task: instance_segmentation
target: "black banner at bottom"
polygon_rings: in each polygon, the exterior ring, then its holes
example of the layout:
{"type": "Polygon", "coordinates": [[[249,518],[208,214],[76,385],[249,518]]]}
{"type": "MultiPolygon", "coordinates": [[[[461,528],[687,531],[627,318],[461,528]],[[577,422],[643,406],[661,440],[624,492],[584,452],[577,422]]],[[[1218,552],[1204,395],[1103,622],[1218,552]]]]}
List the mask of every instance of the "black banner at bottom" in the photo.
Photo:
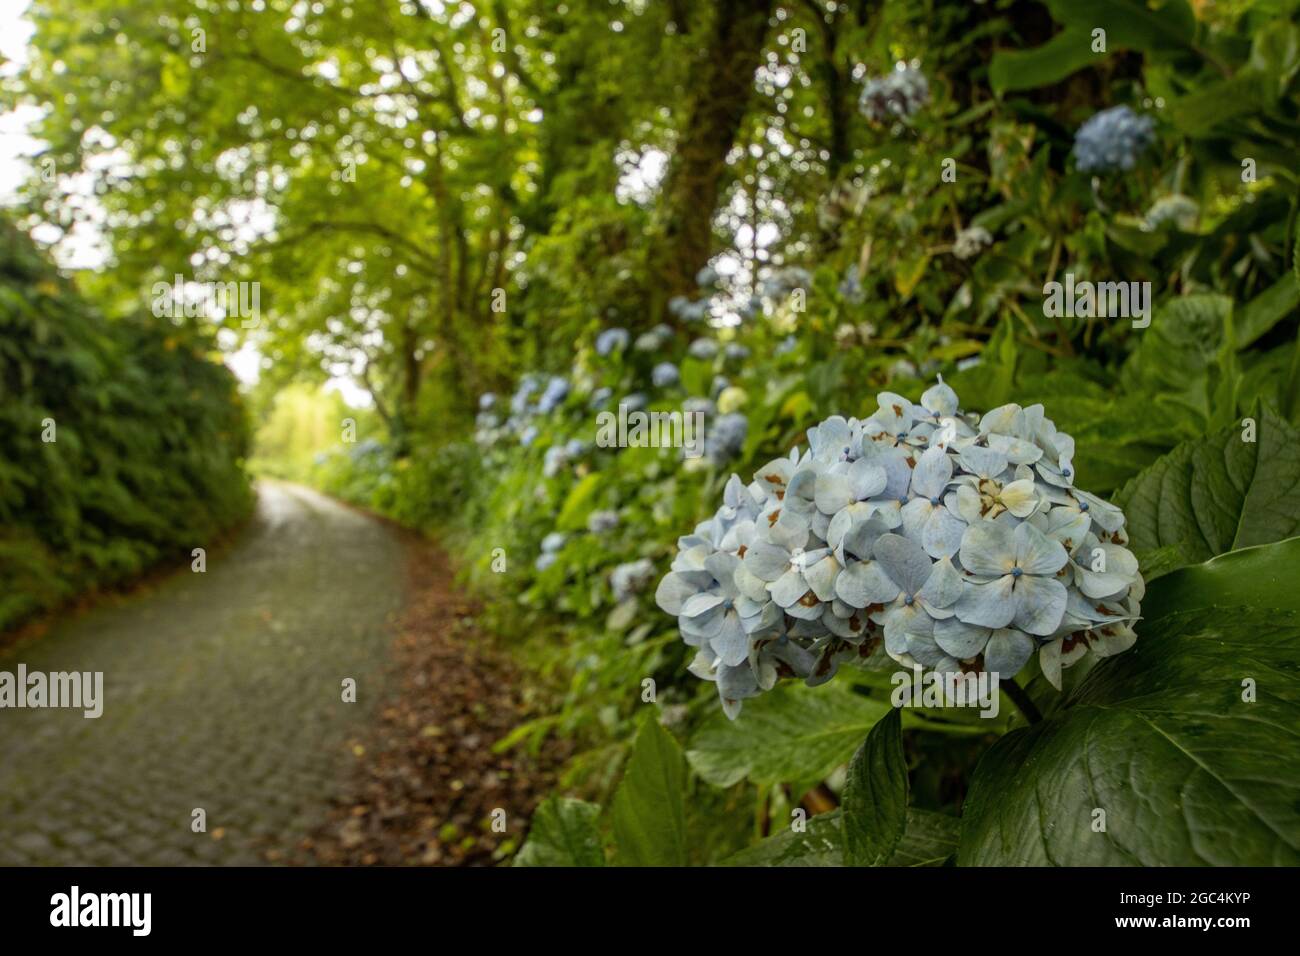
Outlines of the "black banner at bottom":
{"type": "Polygon", "coordinates": [[[0,869],[0,916],[7,941],[76,934],[80,941],[242,942],[246,940],[336,944],[402,933],[433,941],[472,938],[499,944],[515,937],[530,943],[578,941],[589,928],[615,923],[634,933],[687,918],[690,935],[734,942],[750,935],[770,944],[787,927],[794,942],[808,934],[813,913],[823,920],[863,919],[863,931],[872,943],[947,935],[963,926],[977,939],[982,928],[1028,932],[1041,927],[1054,940],[1149,934],[1231,940],[1235,934],[1264,930],[1279,934],[1294,920],[1293,871],[1251,869],[860,869],[856,870],[758,869],[699,870],[353,869],[224,868],[20,869],[0,869]]]}

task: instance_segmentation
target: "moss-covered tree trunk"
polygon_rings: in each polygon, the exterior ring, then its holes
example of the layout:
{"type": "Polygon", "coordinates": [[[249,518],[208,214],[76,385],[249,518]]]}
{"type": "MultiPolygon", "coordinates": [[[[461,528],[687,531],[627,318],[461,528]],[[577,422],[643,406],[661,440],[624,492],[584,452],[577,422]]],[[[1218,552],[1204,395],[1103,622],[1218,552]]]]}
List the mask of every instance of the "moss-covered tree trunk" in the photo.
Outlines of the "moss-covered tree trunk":
{"type": "Polygon", "coordinates": [[[660,217],[660,231],[651,255],[653,315],[665,315],[666,302],[673,296],[692,292],[696,274],[713,252],[713,220],[726,174],[726,157],[733,146],[749,103],[774,0],[719,0],[705,49],[691,71],[689,106],[686,121],[665,182],[660,217]]]}

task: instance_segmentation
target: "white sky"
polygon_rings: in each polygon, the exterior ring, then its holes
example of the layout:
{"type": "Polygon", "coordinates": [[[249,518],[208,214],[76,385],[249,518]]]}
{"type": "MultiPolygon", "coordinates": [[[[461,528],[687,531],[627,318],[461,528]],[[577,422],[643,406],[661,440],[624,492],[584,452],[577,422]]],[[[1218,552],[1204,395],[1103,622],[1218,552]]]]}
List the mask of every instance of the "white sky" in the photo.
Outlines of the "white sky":
{"type": "MultiPolygon", "coordinates": [[[[28,133],[30,126],[42,114],[38,107],[24,107],[17,110],[0,114],[0,207],[12,205],[16,200],[18,187],[30,177],[33,168],[27,158],[37,153],[42,144],[28,133]]],[[[4,75],[13,75],[27,60],[27,44],[35,28],[25,17],[31,0],[0,0],[0,56],[4,61],[0,68],[4,75]]],[[[77,228],[56,257],[59,265],[66,269],[100,268],[105,260],[106,252],[100,236],[92,229],[77,228]]],[[[232,352],[228,339],[222,339],[226,349],[226,363],[241,381],[251,385],[258,380],[261,356],[255,345],[250,343],[232,352]]],[[[333,378],[326,385],[327,390],[337,390],[350,406],[363,407],[371,405],[371,395],[349,379],[333,378]]],[[[83,205],[93,207],[94,199],[88,190],[80,199],[83,205]]]]}

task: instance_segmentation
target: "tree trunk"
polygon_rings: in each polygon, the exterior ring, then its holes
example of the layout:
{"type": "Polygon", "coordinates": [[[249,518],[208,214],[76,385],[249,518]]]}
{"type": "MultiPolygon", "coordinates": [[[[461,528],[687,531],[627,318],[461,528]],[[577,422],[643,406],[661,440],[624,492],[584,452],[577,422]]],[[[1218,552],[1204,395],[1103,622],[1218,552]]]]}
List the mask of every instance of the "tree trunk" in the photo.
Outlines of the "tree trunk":
{"type": "Polygon", "coordinates": [[[693,97],[664,188],[659,235],[651,257],[652,314],[663,315],[666,301],[674,295],[694,293],[696,275],[713,253],[713,221],[726,171],[726,157],[734,144],[749,103],[774,0],[719,0],[706,49],[691,71],[690,89],[693,97]]]}

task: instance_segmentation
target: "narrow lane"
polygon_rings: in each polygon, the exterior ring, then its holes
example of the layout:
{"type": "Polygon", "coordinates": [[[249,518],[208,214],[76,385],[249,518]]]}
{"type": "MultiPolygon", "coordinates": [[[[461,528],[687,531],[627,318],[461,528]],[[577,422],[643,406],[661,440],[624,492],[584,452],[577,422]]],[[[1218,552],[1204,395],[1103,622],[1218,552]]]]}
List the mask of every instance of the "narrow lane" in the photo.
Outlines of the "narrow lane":
{"type": "Polygon", "coordinates": [[[346,742],[372,719],[380,697],[395,617],[403,600],[404,545],[391,528],[305,488],[277,482],[260,484],[257,514],[236,545],[209,559],[206,574],[183,570],[151,590],[64,621],[39,640],[0,653],[0,671],[103,671],[103,715],[89,720],[78,710],[0,708],[0,865],[257,863],[268,843],[282,845],[321,822],[353,759],[346,742]],[[358,702],[342,702],[342,681],[350,676],[358,683],[358,702]],[[192,832],[192,810],[206,810],[207,833],[192,832]]]}

